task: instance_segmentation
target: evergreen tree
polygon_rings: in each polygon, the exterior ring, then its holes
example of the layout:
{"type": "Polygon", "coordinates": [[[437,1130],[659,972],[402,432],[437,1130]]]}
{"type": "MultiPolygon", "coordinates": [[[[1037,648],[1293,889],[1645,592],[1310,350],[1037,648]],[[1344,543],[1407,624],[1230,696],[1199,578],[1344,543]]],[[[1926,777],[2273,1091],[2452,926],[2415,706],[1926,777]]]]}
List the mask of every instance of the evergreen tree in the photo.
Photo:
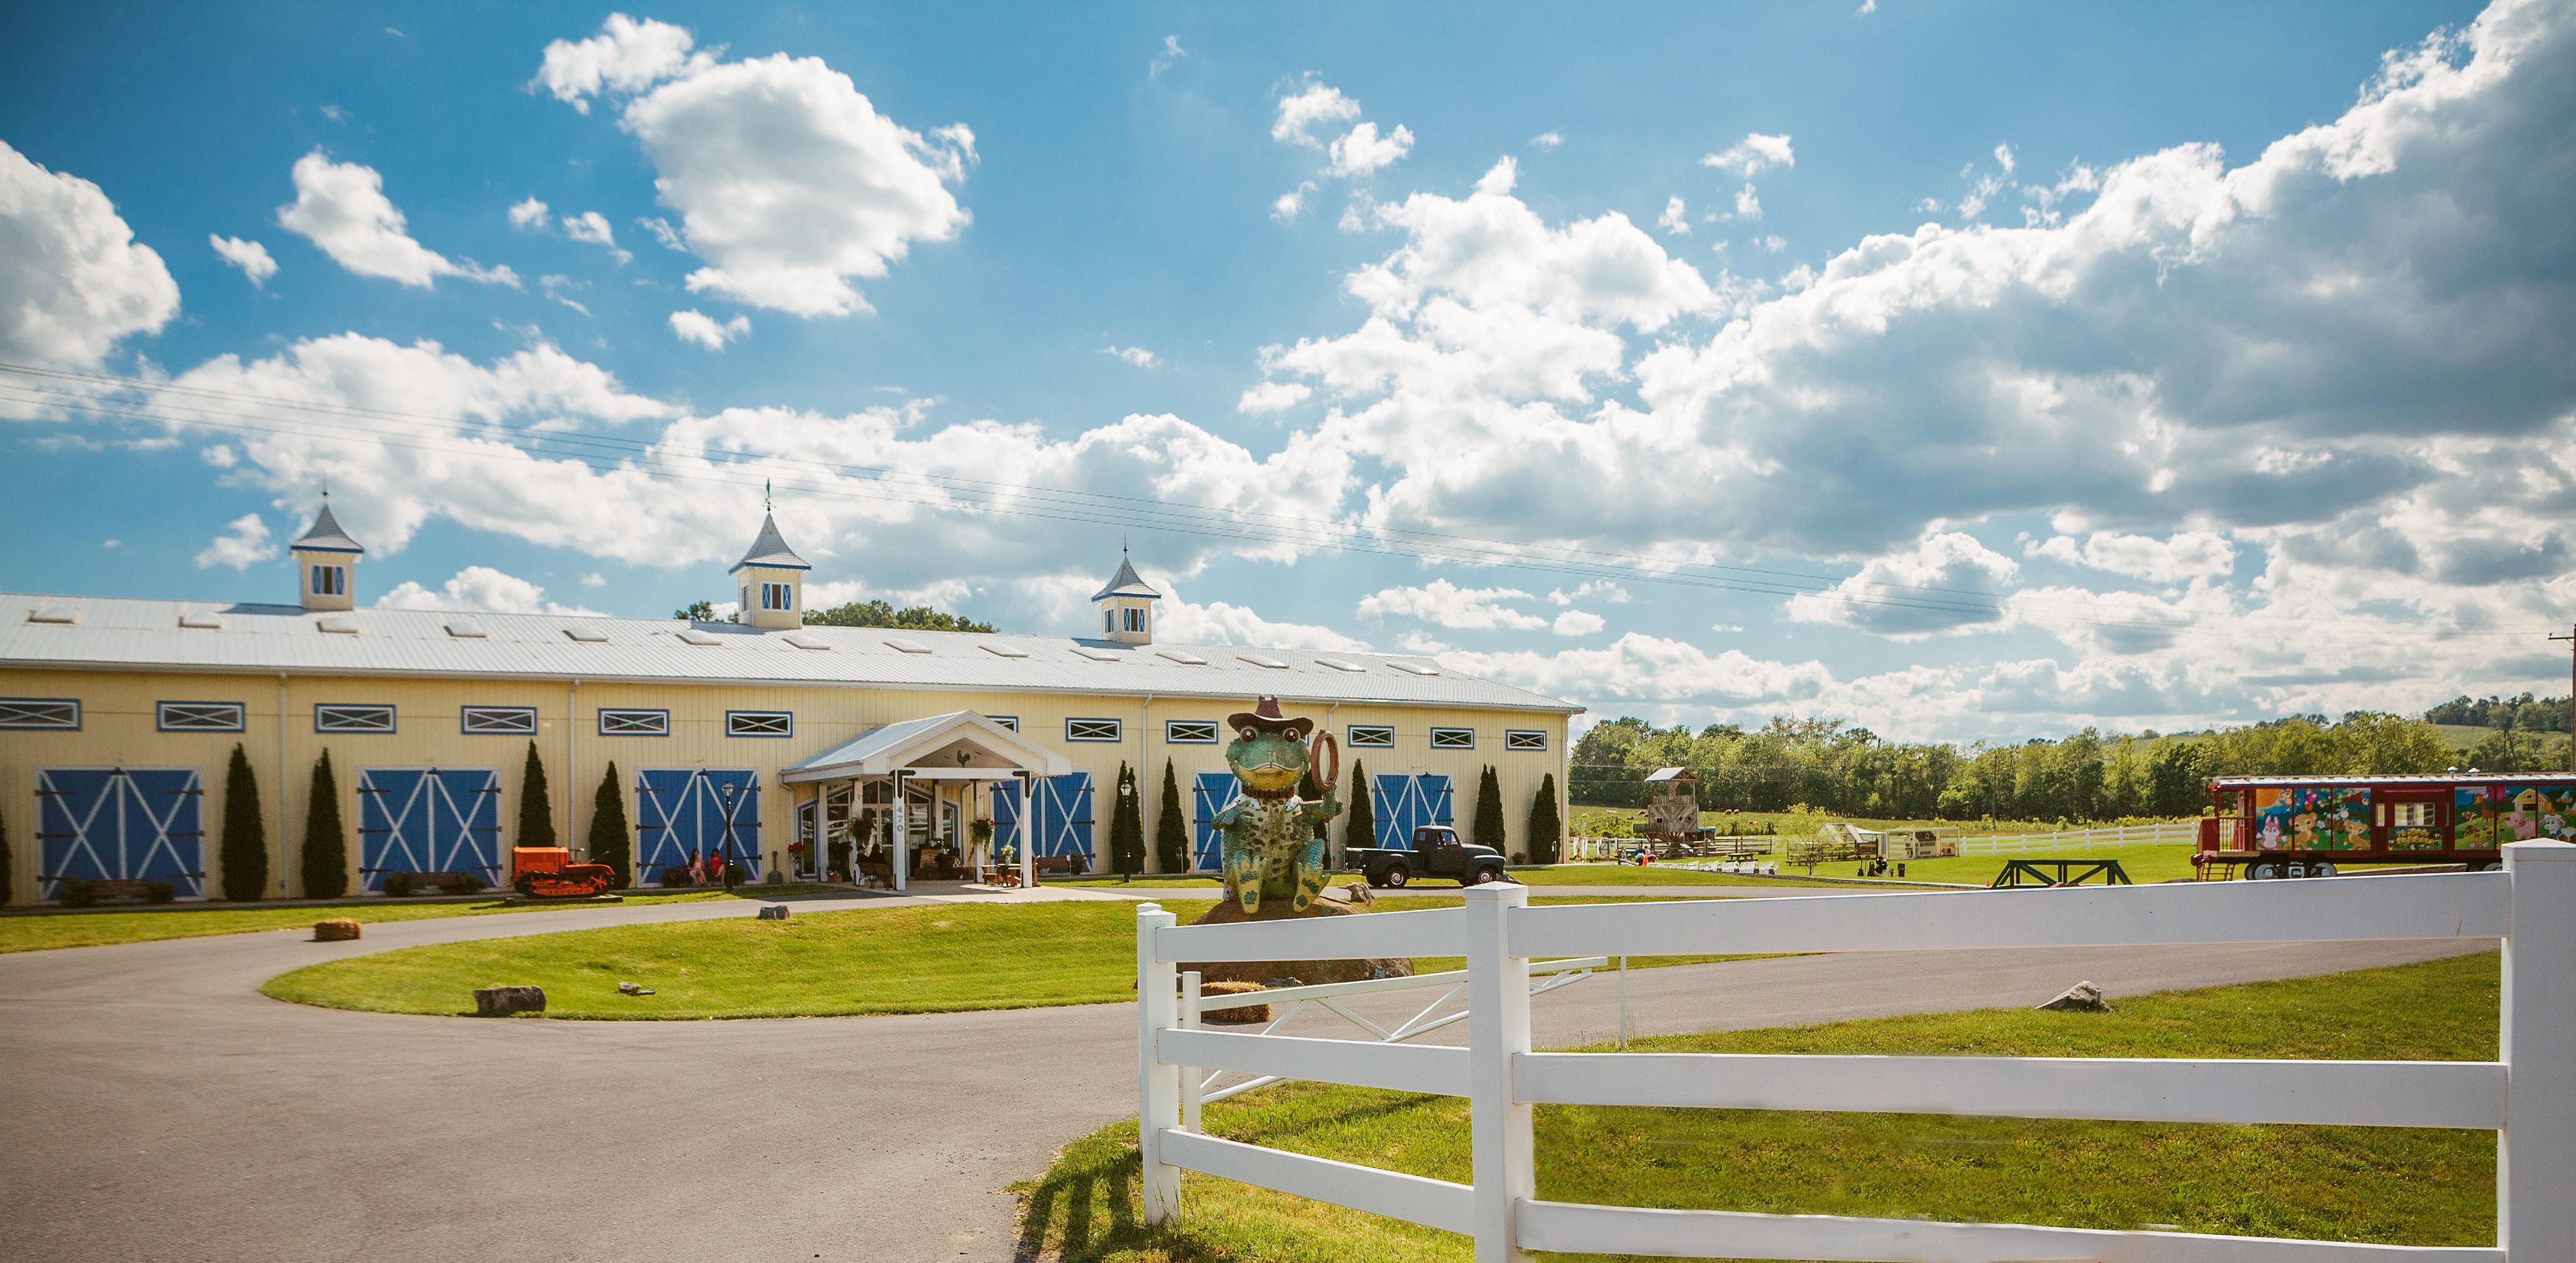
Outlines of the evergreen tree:
{"type": "Polygon", "coordinates": [[[1551,864],[1559,861],[1559,848],[1563,834],[1553,773],[1545,775],[1530,810],[1527,828],[1528,835],[1529,861],[1534,864],[1551,864]]]}
{"type": "Polygon", "coordinates": [[[335,774],[327,749],[318,757],[309,786],[308,807],[301,852],[301,875],[303,894],[306,898],[326,899],[341,897],[347,890],[346,836],[341,814],[335,774]]]}
{"type": "Polygon", "coordinates": [[[12,882],[13,865],[4,815],[0,815],[0,906],[6,906],[11,902],[14,889],[12,882]]]}
{"type": "Polygon", "coordinates": [[[1480,777],[1473,815],[1470,841],[1500,853],[1506,849],[1506,829],[1497,773],[1493,765],[1486,765],[1480,777]]]}
{"type": "Polygon", "coordinates": [[[628,889],[633,879],[630,845],[631,831],[615,763],[611,761],[595,794],[594,808],[586,839],[586,862],[605,864],[613,870],[612,888],[628,889]]]}
{"type": "Polygon", "coordinates": [[[1378,845],[1373,815],[1373,804],[1369,781],[1363,760],[1354,760],[1350,777],[1351,799],[1347,813],[1344,834],[1344,850],[1373,848],[1378,845]]]}
{"type": "Polygon", "coordinates": [[[227,770],[224,816],[219,846],[222,892],[227,900],[242,902],[258,900],[264,894],[268,867],[265,833],[255,776],[243,746],[237,743],[227,770]]]}
{"type": "Polygon", "coordinates": [[[1110,833],[1111,860],[1114,871],[1123,875],[1142,872],[1144,842],[1137,779],[1132,769],[1122,761],[1117,780],[1117,790],[1110,833]]]}
{"type": "Polygon", "coordinates": [[[518,824],[514,845],[526,847],[555,847],[558,843],[550,808],[550,790],[544,766],[535,742],[529,742],[519,798],[518,824]]]}
{"type": "Polygon", "coordinates": [[[1166,770],[1157,816],[1155,847],[1158,869],[1164,873],[1180,873],[1190,868],[1189,837],[1173,760],[1167,759],[1166,770]]]}

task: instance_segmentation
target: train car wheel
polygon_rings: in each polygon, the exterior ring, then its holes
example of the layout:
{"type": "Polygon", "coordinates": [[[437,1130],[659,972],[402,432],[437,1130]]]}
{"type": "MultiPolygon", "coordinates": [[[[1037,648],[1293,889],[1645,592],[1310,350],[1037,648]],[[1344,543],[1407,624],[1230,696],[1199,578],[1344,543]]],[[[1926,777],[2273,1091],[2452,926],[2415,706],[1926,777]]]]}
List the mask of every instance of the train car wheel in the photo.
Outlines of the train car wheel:
{"type": "Polygon", "coordinates": [[[2247,879],[2252,880],[2277,880],[2281,875],[2278,866],[2270,862],[2260,862],[2249,866],[2246,871],[2247,879]]]}
{"type": "Polygon", "coordinates": [[[2310,866],[2309,877],[2333,877],[2338,875],[2337,867],[2333,863],[2320,861],[2314,863],[2310,866]]]}

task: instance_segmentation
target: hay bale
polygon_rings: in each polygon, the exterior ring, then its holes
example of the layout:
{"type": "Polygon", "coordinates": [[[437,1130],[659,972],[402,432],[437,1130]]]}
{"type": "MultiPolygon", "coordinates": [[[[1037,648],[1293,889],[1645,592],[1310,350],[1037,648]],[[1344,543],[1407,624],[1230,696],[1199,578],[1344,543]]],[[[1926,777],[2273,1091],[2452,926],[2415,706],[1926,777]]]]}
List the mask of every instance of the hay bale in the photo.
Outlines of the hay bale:
{"type": "Polygon", "coordinates": [[[358,940],[362,934],[362,924],[354,919],[342,918],[332,918],[317,921],[313,928],[314,941],[323,942],[358,940]]]}
{"type": "MultiPolygon", "coordinates": [[[[1216,1010],[1204,1013],[1202,1019],[1205,1023],[1234,1025],[1265,1024],[1271,1020],[1271,1009],[1268,1004],[1216,1010]]],[[[1253,994],[1267,990],[1261,983],[1247,981],[1202,982],[1201,991],[1203,997],[1253,994]]]]}

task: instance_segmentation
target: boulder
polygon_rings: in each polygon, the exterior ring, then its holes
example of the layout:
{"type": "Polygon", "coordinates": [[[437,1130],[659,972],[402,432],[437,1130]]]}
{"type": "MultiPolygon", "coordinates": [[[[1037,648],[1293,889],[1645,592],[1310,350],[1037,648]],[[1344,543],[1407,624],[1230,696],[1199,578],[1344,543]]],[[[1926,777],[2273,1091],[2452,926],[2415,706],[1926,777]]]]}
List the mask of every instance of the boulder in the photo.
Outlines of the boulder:
{"type": "Polygon", "coordinates": [[[758,908],[757,919],[783,921],[789,919],[791,909],[785,905],[768,905],[758,908]]]}
{"type": "Polygon", "coordinates": [[[362,924],[354,919],[342,918],[332,918],[316,922],[313,928],[314,941],[325,942],[357,940],[362,936],[362,924]]]}
{"type": "MultiPolygon", "coordinates": [[[[1221,982],[1264,983],[1291,975],[1309,985],[1413,975],[1412,961],[1402,958],[1290,961],[1189,963],[1177,967],[1184,972],[1195,970],[1202,975],[1203,994],[1221,982]]],[[[1247,917],[1238,901],[1226,899],[1195,920],[1194,925],[1238,924],[1243,922],[1367,915],[1350,907],[1318,898],[1303,914],[1293,913],[1287,900],[1264,901],[1257,915],[1247,917]]]]}
{"type": "Polygon", "coordinates": [[[2081,981],[2055,998],[2036,1007],[2041,1010],[2091,1012],[2111,1012],[2112,1008],[2099,987],[2089,981],[2081,981]]]}
{"type": "Polygon", "coordinates": [[[654,990],[632,981],[621,981],[618,985],[619,993],[627,995],[643,996],[656,994],[654,990]]]}
{"type": "Polygon", "coordinates": [[[523,1012],[542,1013],[547,1005],[543,987],[531,985],[506,985],[477,989],[475,994],[478,1017],[504,1017],[523,1012]]]}

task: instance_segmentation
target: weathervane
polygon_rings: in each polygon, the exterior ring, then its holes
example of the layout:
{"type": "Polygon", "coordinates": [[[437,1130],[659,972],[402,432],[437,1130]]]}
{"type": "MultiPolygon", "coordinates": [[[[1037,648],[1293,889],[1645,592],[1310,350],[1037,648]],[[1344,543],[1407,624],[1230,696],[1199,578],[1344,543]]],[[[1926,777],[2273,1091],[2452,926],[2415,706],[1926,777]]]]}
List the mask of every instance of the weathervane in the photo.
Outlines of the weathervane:
{"type": "Polygon", "coordinates": [[[768,479],[764,479],[764,512],[774,511],[774,505],[771,487],[771,483],[768,479]]]}

